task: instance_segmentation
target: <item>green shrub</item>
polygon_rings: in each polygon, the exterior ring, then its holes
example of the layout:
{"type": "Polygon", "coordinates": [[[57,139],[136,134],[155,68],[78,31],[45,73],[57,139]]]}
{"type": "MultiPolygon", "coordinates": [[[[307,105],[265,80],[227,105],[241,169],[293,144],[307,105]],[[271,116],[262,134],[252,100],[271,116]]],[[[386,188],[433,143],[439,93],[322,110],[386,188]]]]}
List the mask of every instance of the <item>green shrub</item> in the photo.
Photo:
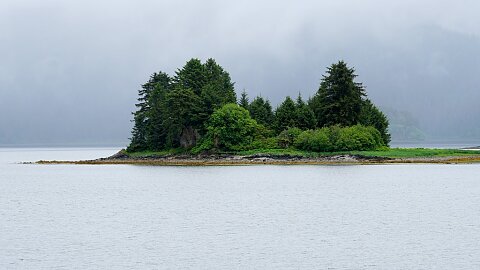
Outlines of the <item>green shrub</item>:
{"type": "Polygon", "coordinates": [[[383,138],[384,137],[381,132],[374,127],[373,126],[370,126],[366,127],[369,133],[372,134],[373,137],[375,142],[375,147],[378,148],[382,146],[387,146],[385,145],[389,142],[385,142],[383,138]]]}
{"type": "Polygon", "coordinates": [[[347,127],[340,129],[340,131],[338,139],[335,143],[335,147],[336,151],[341,151],[364,150],[372,150],[383,145],[378,141],[381,141],[381,136],[379,132],[374,128],[370,127],[366,127],[359,125],[354,125],[356,126],[347,127]]]}
{"type": "Polygon", "coordinates": [[[288,129],[283,131],[279,134],[277,138],[278,140],[278,144],[280,148],[288,148],[293,145],[296,139],[302,132],[302,130],[298,128],[290,128],[288,129]]]}
{"type": "Polygon", "coordinates": [[[297,149],[319,152],[332,151],[332,144],[330,140],[330,130],[327,128],[321,128],[323,129],[311,130],[303,131],[296,139],[294,144],[297,149]]]}
{"type": "Polygon", "coordinates": [[[319,152],[338,151],[368,150],[372,150],[384,146],[380,132],[373,127],[366,127],[359,125],[348,127],[343,127],[335,126],[314,130],[307,130],[298,135],[294,144],[297,149],[302,150],[319,152]]]}
{"type": "Polygon", "coordinates": [[[279,146],[278,139],[275,137],[269,137],[267,138],[262,138],[256,139],[249,145],[248,149],[244,149],[246,150],[257,149],[277,149],[281,148],[279,146]]]}
{"type": "Polygon", "coordinates": [[[206,123],[206,127],[207,133],[200,145],[194,151],[203,151],[211,149],[224,150],[232,150],[236,151],[246,149],[253,142],[259,132],[260,125],[250,117],[249,112],[245,109],[233,103],[231,104],[227,104],[220,108],[215,110],[206,123]]]}

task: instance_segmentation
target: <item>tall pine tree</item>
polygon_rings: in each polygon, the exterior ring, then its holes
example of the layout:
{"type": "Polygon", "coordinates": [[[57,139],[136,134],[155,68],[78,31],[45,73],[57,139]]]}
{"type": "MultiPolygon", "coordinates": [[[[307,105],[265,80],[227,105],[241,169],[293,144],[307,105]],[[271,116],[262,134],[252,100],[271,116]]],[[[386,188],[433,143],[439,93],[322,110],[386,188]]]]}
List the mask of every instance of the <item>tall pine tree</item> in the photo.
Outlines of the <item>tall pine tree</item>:
{"type": "Polygon", "coordinates": [[[198,106],[201,104],[200,99],[190,88],[185,88],[180,85],[176,85],[165,97],[166,117],[165,116],[166,136],[166,146],[169,148],[180,147],[189,148],[195,145],[199,137],[198,131],[193,128],[198,125],[199,111],[202,109],[198,106]]]}
{"type": "Polygon", "coordinates": [[[204,66],[199,59],[193,58],[186,63],[183,68],[176,71],[176,75],[173,79],[174,84],[181,87],[185,89],[191,89],[195,94],[199,96],[203,87],[204,87],[207,81],[206,71],[204,66]]]}
{"type": "Polygon", "coordinates": [[[243,108],[248,110],[249,106],[249,99],[247,94],[245,90],[243,90],[241,94],[241,96],[239,102],[238,101],[239,106],[243,107],[243,108]]]}
{"type": "Polygon", "coordinates": [[[315,115],[311,108],[304,102],[300,94],[299,95],[296,102],[296,117],[297,115],[296,127],[297,127],[303,130],[312,129],[314,129],[316,125],[316,120],[315,115]]]}
{"type": "Polygon", "coordinates": [[[264,99],[261,97],[256,97],[248,107],[248,109],[252,118],[257,121],[257,123],[264,125],[265,127],[269,127],[273,126],[274,119],[274,115],[269,101],[264,99]]]}
{"type": "Polygon", "coordinates": [[[278,133],[289,128],[297,127],[296,126],[297,117],[296,112],[296,106],[294,101],[288,96],[276,110],[275,113],[275,128],[278,133]]]}
{"type": "Polygon", "coordinates": [[[236,95],[234,89],[234,84],[231,80],[230,75],[219,65],[211,58],[206,61],[204,65],[205,79],[204,78],[205,84],[202,88],[200,97],[203,103],[202,106],[203,109],[202,114],[203,122],[207,120],[210,115],[212,114],[215,109],[219,108],[225,104],[232,103],[236,103],[236,95]]]}
{"type": "Polygon", "coordinates": [[[157,96],[154,92],[160,85],[162,89],[168,89],[170,83],[170,79],[167,74],[161,72],[157,73],[153,73],[148,81],[144,84],[138,92],[139,97],[136,105],[137,111],[133,113],[134,117],[134,126],[132,132],[131,143],[127,149],[130,151],[139,151],[149,149],[148,137],[149,139],[149,133],[152,129],[152,124],[151,120],[152,114],[152,95],[157,96]]]}
{"type": "Polygon", "coordinates": [[[363,85],[354,81],[357,76],[354,69],[347,66],[345,62],[341,61],[328,67],[327,74],[323,78],[320,87],[312,103],[319,107],[313,109],[317,113],[318,123],[319,127],[336,125],[347,126],[356,125],[359,121],[359,117],[362,106],[363,98],[366,94],[363,85]]]}

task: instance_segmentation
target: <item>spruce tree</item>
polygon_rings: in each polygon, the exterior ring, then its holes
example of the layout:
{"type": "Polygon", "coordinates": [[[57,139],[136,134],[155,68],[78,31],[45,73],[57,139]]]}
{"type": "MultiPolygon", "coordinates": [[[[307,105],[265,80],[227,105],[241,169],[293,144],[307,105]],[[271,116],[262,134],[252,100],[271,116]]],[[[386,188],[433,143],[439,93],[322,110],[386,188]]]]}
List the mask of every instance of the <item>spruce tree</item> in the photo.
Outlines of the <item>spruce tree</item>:
{"type": "Polygon", "coordinates": [[[319,89],[315,98],[318,108],[315,110],[317,114],[319,123],[318,122],[318,127],[335,125],[348,126],[354,125],[358,123],[363,100],[362,99],[365,95],[365,90],[361,83],[358,83],[353,80],[357,77],[354,69],[347,66],[345,62],[341,61],[328,67],[327,74],[323,78],[319,89]]]}
{"type": "Polygon", "coordinates": [[[202,111],[204,122],[212,114],[214,110],[221,107],[225,104],[232,103],[236,103],[236,95],[234,89],[234,84],[231,80],[230,75],[219,65],[211,58],[206,61],[204,65],[205,79],[204,78],[205,83],[201,90],[201,96],[203,111],[202,111]]]}
{"type": "MultiPolygon", "coordinates": [[[[165,96],[168,94],[170,86],[169,84],[158,83],[155,88],[151,94],[149,99],[149,103],[150,107],[148,115],[149,119],[147,130],[146,142],[148,149],[156,151],[164,149],[166,145],[166,139],[167,127],[165,126],[165,122],[167,111],[165,104],[165,96]]],[[[168,79],[168,75],[164,74],[166,75],[168,79]]]]}
{"type": "Polygon", "coordinates": [[[130,151],[135,151],[148,150],[150,145],[148,141],[149,133],[152,129],[151,116],[152,118],[152,103],[151,98],[153,93],[158,86],[160,86],[164,89],[168,89],[170,83],[170,79],[166,73],[158,72],[151,75],[148,81],[144,84],[138,92],[138,102],[135,106],[139,109],[133,113],[134,117],[134,126],[132,132],[131,143],[127,149],[130,151]]]}
{"type": "Polygon", "coordinates": [[[195,94],[199,96],[203,87],[204,87],[207,81],[206,71],[204,66],[199,59],[193,58],[186,63],[183,68],[176,71],[176,74],[173,80],[175,85],[179,85],[185,89],[191,89],[195,94]]]}
{"type": "Polygon", "coordinates": [[[198,131],[193,128],[198,126],[200,106],[200,99],[191,89],[185,88],[180,85],[176,85],[173,89],[166,94],[165,99],[166,116],[164,121],[166,129],[165,132],[166,142],[166,146],[170,148],[179,147],[189,147],[194,146],[199,137],[198,131]]]}
{"type": "Polygon", "coordinates": [[[297,127],[296,126],[297,117],[296,112],[296,106],[294,101],[288,96],[276,110],[275,113],[275,128],[278,133],[289,128],[297,127]]]}
{"type": "Polygon", "coordinates": [[[297,115],[296,127],[297,127],[303,130],[314,129],[316,125],[316,120],[315,115],[311,108],[303,101],[301,96],[299,93],[299,95],[296,102],[296,117],[297,115]]]}
{"type": "Polygon", "coordinates": [[[245,109],[247,109],[248,111],[249,105],[249,101],[248,96],[245,90],[243,90],[241,94],[240,100],[239,100],[238,104],[245,109]]]}
{"type": "Polygon", "coordinates": [[[261,97],[256,97],[248,107],[248,109],[252,118],[257,121],[257,123],[264,125],[266,127],[271,127],[273,124],[274,120],[274,116],[271,105],[270,105],[269,101],[264,99],[261,97]]]}

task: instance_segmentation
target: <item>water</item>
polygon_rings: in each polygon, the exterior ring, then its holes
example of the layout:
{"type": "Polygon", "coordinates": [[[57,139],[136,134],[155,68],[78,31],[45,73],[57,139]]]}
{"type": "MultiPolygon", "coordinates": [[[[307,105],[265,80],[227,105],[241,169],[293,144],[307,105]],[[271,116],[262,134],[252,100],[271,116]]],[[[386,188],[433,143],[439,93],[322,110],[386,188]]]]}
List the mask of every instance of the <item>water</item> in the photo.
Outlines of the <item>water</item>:
{"type": "Polygon", "coordinates": [[[24,165],[14,162],[44,159],[85,159],[113,154],[117,149],[2,149],[0,155],[0,269],[480,269],[480,165],[383,165],[361,166],[277,166],[199,167],[24,165]]]}

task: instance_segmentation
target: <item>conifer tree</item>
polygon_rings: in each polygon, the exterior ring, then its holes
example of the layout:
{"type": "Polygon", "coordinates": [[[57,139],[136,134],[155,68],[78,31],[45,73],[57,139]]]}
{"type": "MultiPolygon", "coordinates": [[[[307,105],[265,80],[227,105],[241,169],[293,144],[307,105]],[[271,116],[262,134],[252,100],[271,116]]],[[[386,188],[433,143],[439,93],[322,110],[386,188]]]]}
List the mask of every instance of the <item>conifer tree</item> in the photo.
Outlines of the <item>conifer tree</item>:
{"type": "Polygon", "coordinates": [[[275,115],[275,128],[278,133],[289,128],[297,127],[296,126],[296,122],[297,118],[296,111],[296,106],[294,101],[293,101],[288,95],[282,103],[276,110],[275,115]]]}
{"type": "Polygon", "coordinates": [[[146,142],[148,149],[157,151],[165,148],[166,144],[166,135],[168,127],[164,125],[167,112],[167,109],[165,105],[165,97],[168,93],[170,89],[170,84],[166,83],[169,79],[168,75],[164,74],[164,79],[163,83],[158,83],[155,87],[150,96],[149,101],[149,108],[148,116],[149,120],[147,128],[146,142]]]}
{"type": "Polygon", "coordinates": [[[228,103],[236,102],[236,97],[234,89],[234,84],[231,80],[230,75],[219,65],[212,59],[208,59],[204,65],[199,59],[192,59],[187,62],[183,68],[178,70],[173,80],[173,85],[182,89],[190,89],[195,96],[194,101],[198,103],[193,105],[196,109],[194,117],[196,121],[191,121],[191,125],[184,128],[189,131],[190,137],[187,141],[196,141],[196,138],[205,133],[205,122],[216,108],[228,103]]]}
{"type": "Polygon", "coordinates": [[[365,91],[363,85],[354,81],[357,76],[354,69],[347,66],[345,62],[341,61],[328,67],[327,74],[323,78],[319,89],[313,103],[317,106],[314,110],[317,114],[319,127],[336,125],[347,126],[354,125],[358,123],[363,100],[362,99],[365,95],[365,91]]]}
{"type": "Polygon", "coordinates": [[[191,89],[195,94],[199,96],[203,87],[206,83],[207,79],[205,67],[199,59],[193,58],[186,63],[183,68],[176,71],[176,74],[173,80],[175,85],[179,85],[185,89],[191,89]]]}
{"type": "Polygon", "coordinates": [[[211,58],[206,61],[204,65],[205,79],[204,78],[205,84],[202,88],[200,97],[203,103],[202,106],[204,110],[202,111],[204,122],[212,114],[215,109],[219,108],[225,104],[232,103],[236,103],[236,95],[234,89],[234,84],[231,80],[230,75],[219,65],[211,58]]]}
{"type": "Polygon", "coordinates": [[[170,148],[182,146],[187,148],[193,146],[199,138],[199,134],[193,127],[198,126],[198,112],[202,109],[199,107],[200,99],[191,89],[184,88],[180,85],[176,85],[173,89],[166,94],[165,99],[166,115],[165,119],[166,133],[166,146],[170,148]]]}
{"type": "Polygon", "coordinates": [[[248,111],[249,105],[249,101],[248,96],[245,90],[243,90],[241,94],[240,100],[239,100],[238,104],[245,109],[247,109],[248,111]]]}
{"type": "Polygon", "coordinates": [[[257,123],[264,125],[266,127],[270,127],[273,125],[274,119],[274,115],[269,101],[264,99],[261,97],[256,97],[248,107],[248,109],[252,118],[257,121],[257,123]]]}
{"type": "Polygon", "coordinates": [[[167,74],[162,72],[161,72],[151,74],[149,81],[142,85],[141,89],[138,92],[138,102],[135,106],[139,109],[134,113],[134,126],[132,132],[131,142],[128,148],[129,151],[139,151],[148,149],[148,139],[152,124],[150,120],[152,116],[151,113],[151,98],[152,94],[159,84],[165,89],[169,88],[170,79],[167,74]]]}
{"type": "Polygon", "coordinates": [[[314,129],[316,125],[316,120],[315,115],[311,108],[303,101],[301,96],[299,93],[296,103],[296,117],[297,115],[296,127],[297,127],[303,130],[312,129],[314,129]]]}

